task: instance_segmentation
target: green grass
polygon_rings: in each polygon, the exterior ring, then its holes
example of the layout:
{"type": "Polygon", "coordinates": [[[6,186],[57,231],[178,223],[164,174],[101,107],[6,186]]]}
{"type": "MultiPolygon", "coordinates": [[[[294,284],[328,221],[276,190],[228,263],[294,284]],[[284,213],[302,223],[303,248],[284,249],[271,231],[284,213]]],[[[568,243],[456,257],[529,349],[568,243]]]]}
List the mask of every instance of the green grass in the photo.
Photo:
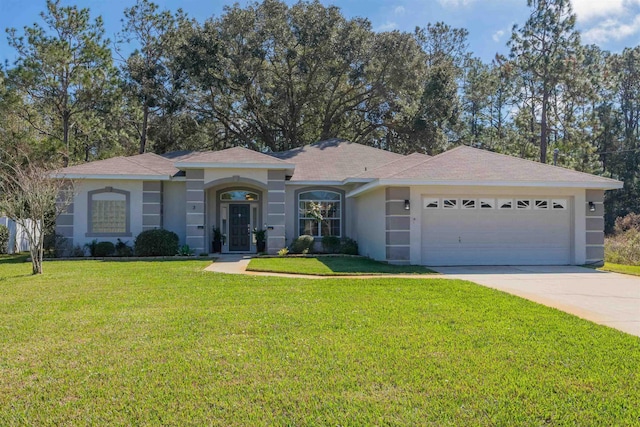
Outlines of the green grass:
{"type": "Polygon", "coordinates": [[[640,276],[640,266],[636,266],[619,264],[609,263],[605,263],[605,265],[599,269],[601,270],[608,271],[626,274],[640,276]]]}
{"type": "Polygon", "coordinates": [[[409,280],[385,278],[365,280],[344,279],[308,280],[203,273],[207,261],[105,263],[97,261],[44,263],[45,276],[29,276],[29,264],[0,264],[0,425],[346,425],[447,425],[474,426],[515,425],[637,425],[640,418],[640,339],[510,295],[462,281],[442,279],[409,280]]]}
{"type": "Polygon", "coordinates": [[[415,274],[426,274],[435,272],[421,266],[399,265],[393,265],[380,262],[367,258],[355,257],[317,256],[319,257],[293,257],[253,258],[249,264],[247,270],[252,271],[284,273],[303,274],[328,276],[337,275],[415,274]]]}

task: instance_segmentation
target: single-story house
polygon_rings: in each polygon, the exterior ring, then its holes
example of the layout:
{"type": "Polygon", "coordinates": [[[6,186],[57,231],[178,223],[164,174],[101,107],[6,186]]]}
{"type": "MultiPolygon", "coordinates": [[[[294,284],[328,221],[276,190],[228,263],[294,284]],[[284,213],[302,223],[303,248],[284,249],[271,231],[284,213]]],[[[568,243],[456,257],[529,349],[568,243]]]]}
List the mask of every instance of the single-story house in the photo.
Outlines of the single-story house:
{"type": "Polygon", "coordinates": [[[251,229],[267,229],[267,252],[275,253],[301,235],[350,237],[358,241],[360,254],[382,261],[429,265],[550,265],[602,263],[604,253],[604,191],[623,187],[619,181],[478,149],[462,146],[432,157],[420,154],[403,155],[355,143],[333,139],[278,153],[261,153],[240,147],[208,152],[178,152],[160,155],[150,153],[91,162],[58,170],[57,176],[76,181],[76,194],[70,210],[58,218],[57,231],[76,245],[82,245],[94,239],[133,242],[137,234],[147,229],[164,228],[174,232],[197,253],[211,252],[212,229],[218,226],[226,237],[223,253],[249,253],[257,251],[251,229]]]}

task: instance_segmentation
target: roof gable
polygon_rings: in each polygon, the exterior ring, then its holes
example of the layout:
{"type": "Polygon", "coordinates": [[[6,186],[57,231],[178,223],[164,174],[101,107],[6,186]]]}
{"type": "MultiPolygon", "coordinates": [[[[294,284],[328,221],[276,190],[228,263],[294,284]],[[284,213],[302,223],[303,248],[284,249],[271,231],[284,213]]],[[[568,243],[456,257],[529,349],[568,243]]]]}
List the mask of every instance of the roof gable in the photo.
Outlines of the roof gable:
{"type": "Polygon", "coordinates": [[[550,165],[466,146],[460,146],[391,175],[387,178],[406,180],[451,181],[480,182],[541,182],[590,183],[596,182],[609,183],[618,183],[618,181],[611,179],[550,165]]]}
{"type": "Polygon", "coordinates": [[[338,139],[330,139],[283,152],[271,154],[275,157],[295,164],[295,171],[290,181],[340,181],[357,175],[368,170],[372,170],[390,162],[404,158],[405,156],[369,146],[338,139]]]}
{"type": "Polygon", "coordinates": [[[234,147],[218,151],[212,151],[196,153],[186,158],[179,160],[175,165],[179,167],[191,164],[234,165],[264,164],[271,165],[286,165],[288,163],[274,157],[241,147],[234,147]]]}
{"type": "Polygon", "coordinates": [[[152,153],[146,153],[128,157],[120,156],[76,165],[61,169],[55,173],[69,177],[76,177],[89,178],[93,176],[134,176],[145,177],[143,176],[161,177],[169,177],[181,172],[173,165],[175,161],[152,153]]]}

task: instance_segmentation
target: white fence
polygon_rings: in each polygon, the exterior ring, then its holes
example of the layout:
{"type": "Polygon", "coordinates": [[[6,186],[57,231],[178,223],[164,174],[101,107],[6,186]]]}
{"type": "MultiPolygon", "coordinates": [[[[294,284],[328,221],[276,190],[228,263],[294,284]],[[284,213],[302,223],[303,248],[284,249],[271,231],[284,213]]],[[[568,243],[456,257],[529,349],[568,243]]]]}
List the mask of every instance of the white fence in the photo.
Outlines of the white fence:
{"type": "Polygon", "coordinates": [[[27,235],[23,227],[17,224],[12,220],[6,217],[0,217],[0,225],[4,225],[8,227],[10,236],[9,240],[8,251],[10,254],[20,252],[29,251],[29,244],[28,240],[27,235]]]}

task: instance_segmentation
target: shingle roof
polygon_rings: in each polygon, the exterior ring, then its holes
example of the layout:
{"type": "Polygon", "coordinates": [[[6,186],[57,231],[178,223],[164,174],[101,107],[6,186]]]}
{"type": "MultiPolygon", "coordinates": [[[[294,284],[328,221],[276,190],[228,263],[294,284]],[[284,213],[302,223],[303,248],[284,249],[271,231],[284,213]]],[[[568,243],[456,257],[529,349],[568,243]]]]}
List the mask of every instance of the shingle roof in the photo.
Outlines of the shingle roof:
{"type": "Polygon", "coordinates": [[[479,149],[464,146],[460,146],[385,177],[389,179],[436,181],[511,182],[546,182],[591,183],[598,182],[607,183],[620,183],[615,180],[572,170],[479,149]]]}
{"type": "Polygon", "coordinates": [[[235,147],[217,151],[212,151],[197,153],[190,156],[177,162],[178,167],[182,163],[188,163],[239,164],[276,164],[280,165],[288,163],[274,157],[241,147],[235,147]]]}
{"type": "Polygon", "coordinates": [[[404,158],[402,155],[360,144],[337,139],[330,139],[283,152],[271,154],[273,156],[296,165],[291,181],[340,181],[358,175],[366,170],[371,170],[393,161],[404,158]]]}
{"type": "Polygon", "coordinates": [[[97,175],[116,176],[156,176],[160,175],[167,176],[173,176],[180,172],[174,165],[175,160],[151,153],[145,153],[143,154],[127,157],[120,156],[72,166],[56,171],[59,174],[70,176],[78,175],[83,176],[97,175]]]}
{"type": "Polygon", "coordinates": [[[364,172],[356,176],[356,178],[387,178],[393,175],[423,162],[431,158],[431,156],[420,153],[412,153],[412,154],[405,156],[376,168],[364,172]]]}

